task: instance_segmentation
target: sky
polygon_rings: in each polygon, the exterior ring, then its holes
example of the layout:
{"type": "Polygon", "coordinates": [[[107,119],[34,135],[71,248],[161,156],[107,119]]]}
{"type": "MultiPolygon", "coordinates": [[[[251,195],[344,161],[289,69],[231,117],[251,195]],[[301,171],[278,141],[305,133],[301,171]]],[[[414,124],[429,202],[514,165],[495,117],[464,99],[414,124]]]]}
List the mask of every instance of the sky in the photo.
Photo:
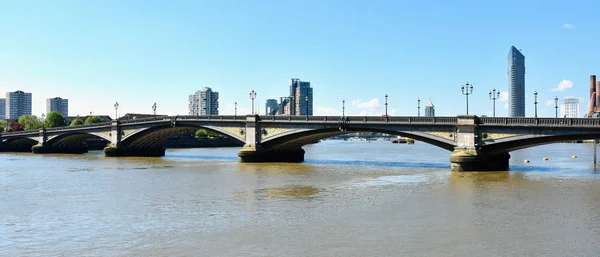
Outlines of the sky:
{"type": "Polygon", "coordinates": [[[289,78],[297,78],[310,82],[314,92],[314,115],[341,115],[344,99],[346,115],[381,115],[385,113],[384,95],[388,95],[388,111],[390,115],[417,115],[417,98],[421,98],[421,116],[428,98],[435,104],[437,116],[453,116],[466,113],[465,98],[459,88],[468,81],[475,88],[469,98],[469,114],[492,116],[493,101],[488,98],[488,91],[494,88],[504,93],[496,103],[496,116],[507,116],[507,58],[511,45],[521,50],[526,59],[526,115],[534,116],[533,91],[538,90],[538,116],[554,117],[554,98],[575,97],[580,98],[581,114],[587,109],[589,98],[589,76],[596,73],[600,79],[600,1],[512,1],[474,1],[442,0],[438,1],[332,0],[274,1],[260,0],[215,1],[109,0],[30,0],[20,1],[0,0],[0,93],[21,90],[33,94],[33,114],[40,115],[45,111],[45,98],[60,97],[69,99],[69,115],[98,114],[115,116],[114,102],[119,102],[119,116],[128,113],[152,113],[151,104],[157,103],[157,114],[184,115],[188,113],[188,96],[206,86],[219,92],[219,114],[233,114],[236,101],[239,114],[251,113],[250,91],[257,91],[257,104],[262,115],[266,99],[284,97],[289,91],[289,78]]]}

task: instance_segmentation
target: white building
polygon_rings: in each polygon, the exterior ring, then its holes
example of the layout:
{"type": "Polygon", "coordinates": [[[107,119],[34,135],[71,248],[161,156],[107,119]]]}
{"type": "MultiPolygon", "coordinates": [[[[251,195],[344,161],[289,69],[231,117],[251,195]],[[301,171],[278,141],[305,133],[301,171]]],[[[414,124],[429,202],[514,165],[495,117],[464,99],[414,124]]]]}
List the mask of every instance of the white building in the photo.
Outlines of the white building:
{"type": "Polygon", "coordinates": [[[563,103],[560,106],[560,116],[558,117],[569,118],[576,118],[580,117],[579,112],[579,99],[571,97],[567,97],[563,99],[563,103]]]}
{"type": "Polygon", "coordinates": [[[0,120],[5,120],[6,118],[6,100],[4,98],[0,98],[0,120]]]}
{"type": "Polygon", "coordinates": [[[425,112],[424,116],[428,116],[431,117],[435,116],[435,107],[432,103],[430,99],[429,99],[428,103],[425,107],[425,112]]]}
{"type": "Polygon", "coordinates": [[[5,105],[6,119],[17,119],[23,115],[31,115],[32,111],[32,93],[26,93],[22,91],[16,91],[14,92],[10,92],[6,93],[6,103],[5,105]]]}
{"type": "Polygon", "coordinates": [[[46,113],[49,113],[53,111],[57,111],[61,113],[65,117],[69,116],[68,115],[68,99],[63,99],[59,97],[54,97],[56,98],[50,98],[46,99],[46,113]]]}
{"type": "Polygon", "coordinates": [[[219,96],[218,92],[214,92],[211,88],[205,87],[200,90],[195,92],[195,94],[189,96],[189,115],[218,115],[218,100],[219,96]]]}

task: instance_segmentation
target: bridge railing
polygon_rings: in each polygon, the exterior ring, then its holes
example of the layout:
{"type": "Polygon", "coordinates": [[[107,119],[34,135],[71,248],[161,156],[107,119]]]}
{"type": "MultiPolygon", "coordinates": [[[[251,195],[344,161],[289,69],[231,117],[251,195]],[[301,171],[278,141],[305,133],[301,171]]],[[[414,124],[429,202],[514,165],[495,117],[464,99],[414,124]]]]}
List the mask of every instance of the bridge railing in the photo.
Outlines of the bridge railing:
{"type": "Polygon", "coordinates": [[[511,126],[564,126],[587,127],[600,126],[600,119],[584,118],[533,118],[501,117],[497,118],[489,117],[482,117],[478,119],[480,125],[488,125],[511,126]]]}
{"type": "Polygon", "coordinates": [[[111,124],[111,122],[101,122],[99,123],[85,124],[73,126],[54,127],[50,128],[46,128],[46,131],[55,131],[67,129],[89,128],[92,127],[99,127],[110,126],[111,124]]]}

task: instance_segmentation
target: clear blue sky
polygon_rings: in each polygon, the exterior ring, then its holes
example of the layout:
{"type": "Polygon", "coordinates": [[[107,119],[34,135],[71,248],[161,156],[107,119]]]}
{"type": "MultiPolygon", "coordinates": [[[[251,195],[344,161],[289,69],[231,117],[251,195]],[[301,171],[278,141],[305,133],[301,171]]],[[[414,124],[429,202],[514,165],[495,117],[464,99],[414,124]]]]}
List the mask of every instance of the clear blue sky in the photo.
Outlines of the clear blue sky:
{"type": "MultiPolygon", "coordinates": [[[[492,103],[487,94],[491,88],[507,91],[507,55],[512,44],[522,51],[526,58],[527,116],[533,115],[533,90],[539,90],[539,116],[554,116],[554,108],[545,104],[555,97],[575,96],[581,98],[581,112],[585,111],[588,101],[589,74],[600,74],[600,1],[399,1],[308,0],[298,1],[226,1],[80,0],[58,1],[20,1],[0,0],[0,92],[20,90],[33,93],[33,112],[38,115],[45,111],[45,99],[57,96],[70,99],[70,115],[90,113],[114,115],[113,102],[120,102],[120,113],[151,113],[151,106],[155,101],[161,114],[187,114],[188,94],[208,85],[220,93],[220,114],[233,114],[233,102],[238,101],[238,113],[249,112],[251,104],[248,94],[252,89],[257,91],[262,113],[265,99],[283,97],[288,91],[288,79],[294,77],[311,82],[314,92],[315,115],[341,114],[341,100],[346,99],[346,113],[353,115],[366,114],[383,115],[383,95],[389,94],[389,112],[398,115],[416,115],[416,98],[421,97],[421,107],[431,98],[439,115],[465,114],[465,100],[459,89],[467,80],[475,86],[470,101],[470,113],[491,115],[492,103]],[[560,91],[553,91],[563,80],[573,87],[560,91]]],[[[507,116],[506,101],[498,101],[497,114],[507,116]]]]}

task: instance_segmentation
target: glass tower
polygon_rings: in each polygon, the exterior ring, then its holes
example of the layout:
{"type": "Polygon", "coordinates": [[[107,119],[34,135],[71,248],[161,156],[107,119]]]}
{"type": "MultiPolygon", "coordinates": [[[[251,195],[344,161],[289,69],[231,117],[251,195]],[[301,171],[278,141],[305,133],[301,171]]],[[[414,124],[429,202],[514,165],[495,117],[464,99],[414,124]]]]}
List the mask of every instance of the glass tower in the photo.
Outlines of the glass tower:
{"type": "Polygon", "coordinates": [[[509,97],[509,117],[525,117],[525,58],[523,54],[513,46],[512,46],[509,53],[508,60],[508,73],[509,85],[508,89],[509,97]]]}

